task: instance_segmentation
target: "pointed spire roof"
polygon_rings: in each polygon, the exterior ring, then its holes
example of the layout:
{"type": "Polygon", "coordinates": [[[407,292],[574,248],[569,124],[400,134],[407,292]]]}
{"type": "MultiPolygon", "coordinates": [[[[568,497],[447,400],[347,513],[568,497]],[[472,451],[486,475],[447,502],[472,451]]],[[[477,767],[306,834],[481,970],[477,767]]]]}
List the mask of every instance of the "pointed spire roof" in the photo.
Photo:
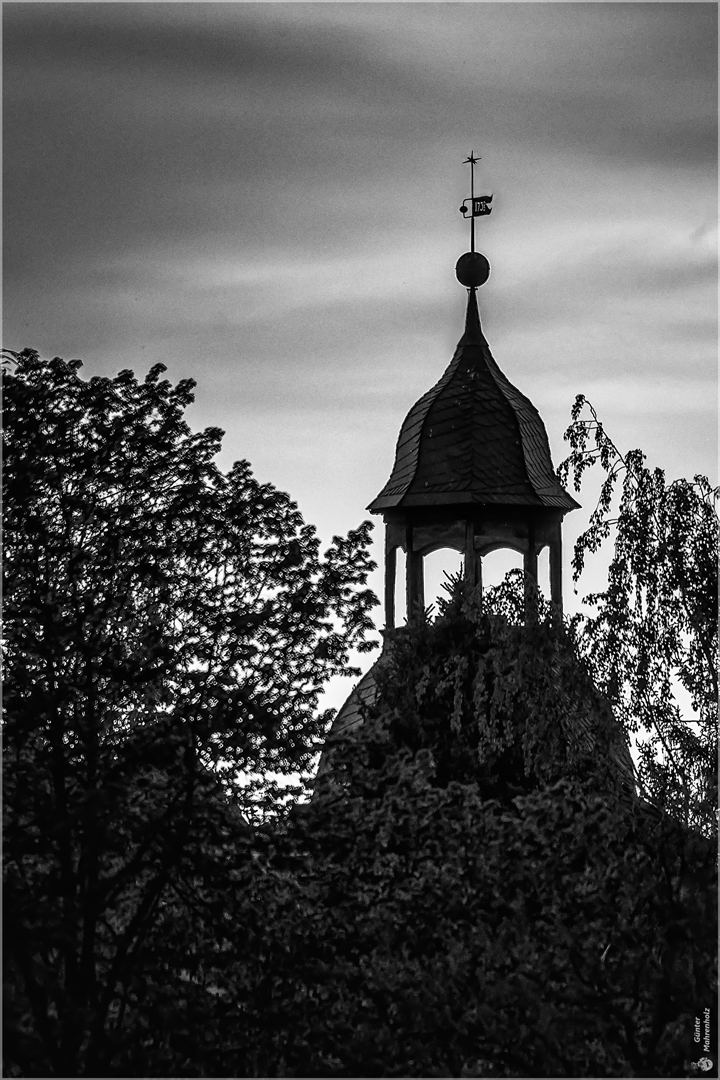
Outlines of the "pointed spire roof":
{"type": "Polygon", "coordinates": [[[475,289],[470,288],[465,330],[450,364],[438,383],[412,407],[402,426],[397,445],[395,463],[388,483],[368,507],[373,513],[397,507],[484,503],[553,507],[567,512],[580,506],[558,483],[553,467],[545,427],[534,405],[503,375],[492,355],[480,325],[475,289]]]}

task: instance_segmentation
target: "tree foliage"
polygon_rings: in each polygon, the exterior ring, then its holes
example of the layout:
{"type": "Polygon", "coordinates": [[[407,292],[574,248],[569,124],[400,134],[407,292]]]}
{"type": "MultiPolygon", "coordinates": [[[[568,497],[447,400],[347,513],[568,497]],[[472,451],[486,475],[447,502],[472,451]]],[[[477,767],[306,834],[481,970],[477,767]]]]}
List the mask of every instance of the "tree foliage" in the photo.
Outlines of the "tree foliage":
{"type": "Polygon", "coordinates": [[[575,581],[580,578],[587,554],[596,552],[608,537],[615,542],[605,590],[585,598],[598,612],[582,621],[579,642],[597,685],[608,697],[627,732],[646,736],[639,743],[639,780],[646,794],[686,823],[717,834],[718,566],[718,494],[703,475],[668,483],[661,469],[649,470],[639,449],[622,455],[606,433],[592,405],[579,395],[572,410],[572,423],[565,434],[572,452],[558,469],[563,484],[571,477],[578,492],[585,472],[598,464],[605,474],[598,501],[586,531],[578,538],[573,561],[575,581]],[[678,692],[679,687],[691,704],[692,716],[678,692]]]}
{"type": "Polygon", "coordinates": [[[555,621],[515,626],[506,617],[508,587],[486,596],[484,605],[454,597],[433,624],[419,622],[394,635],[378,668],[379,695],[360,730],[340,744],[311,805],[298,808],[275,851],[294,853],[295,892],[288,890],[286,902],[307,904],[302,920],[274,919],[287,929],[275,949],[273,1014],[279,1027],[247,1040],[264,1048],[267,1075],[376,1076],[674,1076],[687,1074],[694,1016],[715,1000],[715,845],[634,797],[614,752],[623,736],[571,638],[555,621]]]}
{"type": "Polygon", "coordinates": [[[548,604],[539,609],[545,620],[524,624],[524,584],[521,572],[512,572],[500,587],[466,597],[461,579],[451,580],[448,601],[440,601],[440,615],[434,622],[418,621],[411,631],[397,634],[376,668],[376,679],[390,733],[401,744],[414,750],[430,749],[441,781],[444,776],[478,784],[485,797],[512,798],[561,777],[604,776],[604,781],[615,794],[633,791],[632,765],[622,729],[616,724],[606,700],[596,691],[586,665],[578,658],[562,624],[554,625],[548,604]]]}
{"type": "Polygon", "coordinates": [[[593,689],[584,666],[557,627],[514,628],[501,619],[449,609],[433,624],[398,632],[389,644],[379,696],[359,732],[335,747],[332,770],[310,803],[297,805],[287,817],[242,838],[225,858],[225,890],[207,887],[204,908],[178,903],[165,909],[124,1017],[125,1039],[112,1042],[112,1074],[166,1076],[688,1076],[694,1018],[714,996],[715,845],[628,796],[604,753],[576,745],[562,722],[552,732],[552,711],[536,716],[542,734],[526,761],[522,743],[542,696],[569,699],[566,715],[596,731],[599,744],[609,738],[607,706],[593,689]]]}
{"type": "Polygon", "coordinates": [[[192,434],[182,415],[193,398],[190,379],[171,387],[157,364],[140,383],[130,371],[86,381],[79,376],[80,361],[42,360],[31,350],[9,355],[4,377],[4,648],[5,958],[16,1021],[8,1046],[21,1062],[25,1037],[40,1036],[40,1075],[91,1074],[110,1017],[121,1009],[146,939],[172,892],[192,892],[194,879],[225,834],[278,809],[280,793],[273,776],[307,771],[328,720],[316,710],[322,685],[334,673],[351,673],[350,649],[366,650],[373,594],[367,589],[369,522],[334,543],[321,559],[318,538],[286,494],[256,481],[243,460],[223,476],[213,462],[222,434],[217,428],[192,434]]]}

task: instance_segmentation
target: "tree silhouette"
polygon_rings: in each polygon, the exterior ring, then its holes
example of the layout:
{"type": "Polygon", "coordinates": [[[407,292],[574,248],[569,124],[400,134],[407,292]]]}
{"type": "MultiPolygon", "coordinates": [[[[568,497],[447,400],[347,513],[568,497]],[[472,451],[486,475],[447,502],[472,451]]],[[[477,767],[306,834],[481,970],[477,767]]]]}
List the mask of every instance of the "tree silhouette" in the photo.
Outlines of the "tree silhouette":
{"type": "Polygon", "coordinates": [[[572,452],[559,468],[561,483],[573,477],[575,490],[580,490],[583,474],[598,463],[606,475],[587,530],[577,540],[573,561],[575,581],[580,578],[588,554],[595,552],[608,537],[615,540],[606,589],[585,599],[597,607],[597,614],[579,621],[579,643],[598,687],[607,695],[627,732],[646,734],[639,746],[639,781],[646,795],[685,823],[717,836],[718,558],[718,520],[716,506],[720,489],[713,489],[704,475],[667,483],[662,469],[649,470],[639,449],[622,454],[607,435],[592,405],[580,394],[573,405],[572,422],[565,435],[572,452]],[[693,715],[678,702],[677,687],[689,696],[693,715]]]}
{"type": "Polygon", "coordinates": [[[494,609],[456,600],[433,623],[414,623],[393,635],[378,676],[379,694],[360,727],[338,744],[311,804],[298,806],[265,843],[254,888],[261,890],[266,919],[256,953],[250,943],[247,883],[237,890],[232,925],[241,928],[219,984],[226,1001],[217,1007],[218,1023],[234,1017],[234,1034],[209,1069],[219,1075],[328,1076],[600,1077],[689,1075],[694,1017],[715,1004],[716,844],[631,795],[613,759],[614,726],[607,702],[593,685],[586,663],[556,621],[515,626],[494,609]]]}
{"type": "Polygon", "coordinates": [[[180,889],[189,901],[210,860],[244,824],[281,810],[282,789],[274,776],[306,770],[323,736],[327,718],[317,712],[319,693],[329,675],[350,672],[349,651],[373,647],[366,639],[374,597],[367,589],[369,522],[341,538],[320,559],[318,539],[287,495],[256,481],[244,460],[223,475],[213,463],[222,433],[216,428],[193,434],[183,419],[194,383],[161,381],[162,364],[153,367],[142,384],[129,372],[83,381],[79,361],[43,360],[32,350],[6,355],[4,410],[5,810],[5,964],[9,984],[7,1054],[32,1075],[95,1075],[108,1023],[121,1015],[125,993],[161,910],[180,889]]]}

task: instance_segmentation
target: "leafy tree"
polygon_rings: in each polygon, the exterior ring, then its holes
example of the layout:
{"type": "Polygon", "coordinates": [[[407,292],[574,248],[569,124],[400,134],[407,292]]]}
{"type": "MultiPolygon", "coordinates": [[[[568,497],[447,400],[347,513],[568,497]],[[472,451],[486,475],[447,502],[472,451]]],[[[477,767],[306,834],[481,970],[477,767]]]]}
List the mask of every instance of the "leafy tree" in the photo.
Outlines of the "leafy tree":
{"type": "Polygon", "coordinates": [[[366,639],[374,597],[367,589],[369,522],[334,542],[321,559],[318,538],[286,494],[256,481],[244,460],[223,475],[213,463],[222,434],[217,428],[191,434],[182,414],[193,399],[191,379],[171,387],[156,364],[141,384],[128,370],[111,379],[79,377],[80,361],[42,360],[33,350],[8,354],[4,378],[5,607],[4,784],[5,934],[8,1016],[5,1046],[13,1070],[30,1075],[98,1075],[109,1030],[118,1025],[138,985],[161,912],[185,902],[201,905],[203,875],[214,875],[247,823],[281,811],[281,789],[272,776],[307,771],[328,720],[317,712],[319,693],[329,675],[350,673],[349,650],[373,648],[366,639]]]}
{"type": "Polygon", "coordinates": [[[606,590],[586,597],[587,602],[597,607],[597,614],[582,621],[578,641],[598,687],[606,694],[627,732],[646,735],[639,743],[639,780],[646,795],[685,823],[717,835],[718,565],[718,520],[716,506],[720,489],[713,489],[704,475],[667,483],[662,469],[647,469],[642,451],[634,450],[623,455],[607,435],[592,405],[580,394],[573,405],[572,422],[565,435],[572,452],[558,469],[563,484],[572,476],[577,491],[586,472],[598,463],[605,474],[599,498],[587,529],[577,541],[574,556],[574,580],[580,579],[587,553],[594,553],[610,536],[615,541],[606,590]],[[678,698],[678,688],[690,698],[692,715],[678,698]]]}
{"type": "MultiPolygon", "coordinates": [[[[214,994],[205,994],[206,1022],[226,1034],[202,1050],[202,1075],[275,1076],[671,1076],[688,1075],[694,1016],[714,1002],[715,844],[631,796],[611,757],[614,740],[608,708],[560,628],[541,624],[526,629],[468,606],[463,613],[450,605],[436,623],[395,632],[381,670],[379,696],[361,729],[335,747],[332,767],[309,804],[300,805],[271,831],[255,837],[256,857],[225,896],[229,940],[226,964],[215,968],[214,994]]],[[[166,1045],[154,1075],[191,1067],[166,1045]]]]}

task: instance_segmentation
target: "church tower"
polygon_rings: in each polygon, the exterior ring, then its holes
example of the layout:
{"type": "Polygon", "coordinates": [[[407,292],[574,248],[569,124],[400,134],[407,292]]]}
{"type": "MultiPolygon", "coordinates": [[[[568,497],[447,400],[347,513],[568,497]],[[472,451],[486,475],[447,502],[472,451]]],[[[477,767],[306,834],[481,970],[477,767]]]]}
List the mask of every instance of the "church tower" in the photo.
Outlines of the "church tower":
{"type": "MultiPolygon", "coordinates": [[[[474,196],[474,166],[478,159],[470,154],[471,194],[459,209],[470,222],[471,248],[456,263],[456,277],[469,292],[465,328],[450,365],[440,379],[410,410],[400,430],[391,477],[367,509],[382,516],[385,526],[385,626],[391,632],[395,626],[394,608],[397,549],[406,552],[407,620],[424,617],[424,556],[445,546],[464,554],[464,576],[469,588],[482,587],[482,557],[499,548],[523,553],[526,621],[536,618],[538,554],[549,547],[551,601],[562,610],[562,521],[566,513],[580,506],[559,484],[553,467],[545,427],[534,405],[501,373],[481,329],[476,292],[488,279],[490,268],[486,257],[475,250],[475,219],[491,213],[492,195],[474,196]]],[[[377,698],[376,671],[383,662],[384,651],[350,694],[335,718],[318,771],[318,778],[328,771],[330,746],[362,724],[364,709],[377,698]]]]}
{"type": "Polygon", "coordinates": [[[501,373],[481,329],[476,291],[487,281],[490,269],[487,259],[475,249],[475,218],[490,214],[492,196],[474,196],[474,166],[477,160],[471,153],[471,195],[459,209],[471,222],[471,250],[459,258],[455,276],[469,290],[465,330],[449,366],[438,382],[409,411],[399,435],[391,477],[367,509],[382,516],[385,524],[385,628],[393,630],[397,548],[406,552],[406,594],[408,619],[420,616],[424,608],[423,556],[443,547],[455,549],[464,555],[464,575],[469,586],[482,585],[482,556],[501,547],[523,554],[527,618],[532,618],[537,590],[538,555],[545,546],[549,547],[551,601],[562,609],[562,518],[580,505],[560,486],[553,467],[545,427],[534,405],[501,373]]]}

